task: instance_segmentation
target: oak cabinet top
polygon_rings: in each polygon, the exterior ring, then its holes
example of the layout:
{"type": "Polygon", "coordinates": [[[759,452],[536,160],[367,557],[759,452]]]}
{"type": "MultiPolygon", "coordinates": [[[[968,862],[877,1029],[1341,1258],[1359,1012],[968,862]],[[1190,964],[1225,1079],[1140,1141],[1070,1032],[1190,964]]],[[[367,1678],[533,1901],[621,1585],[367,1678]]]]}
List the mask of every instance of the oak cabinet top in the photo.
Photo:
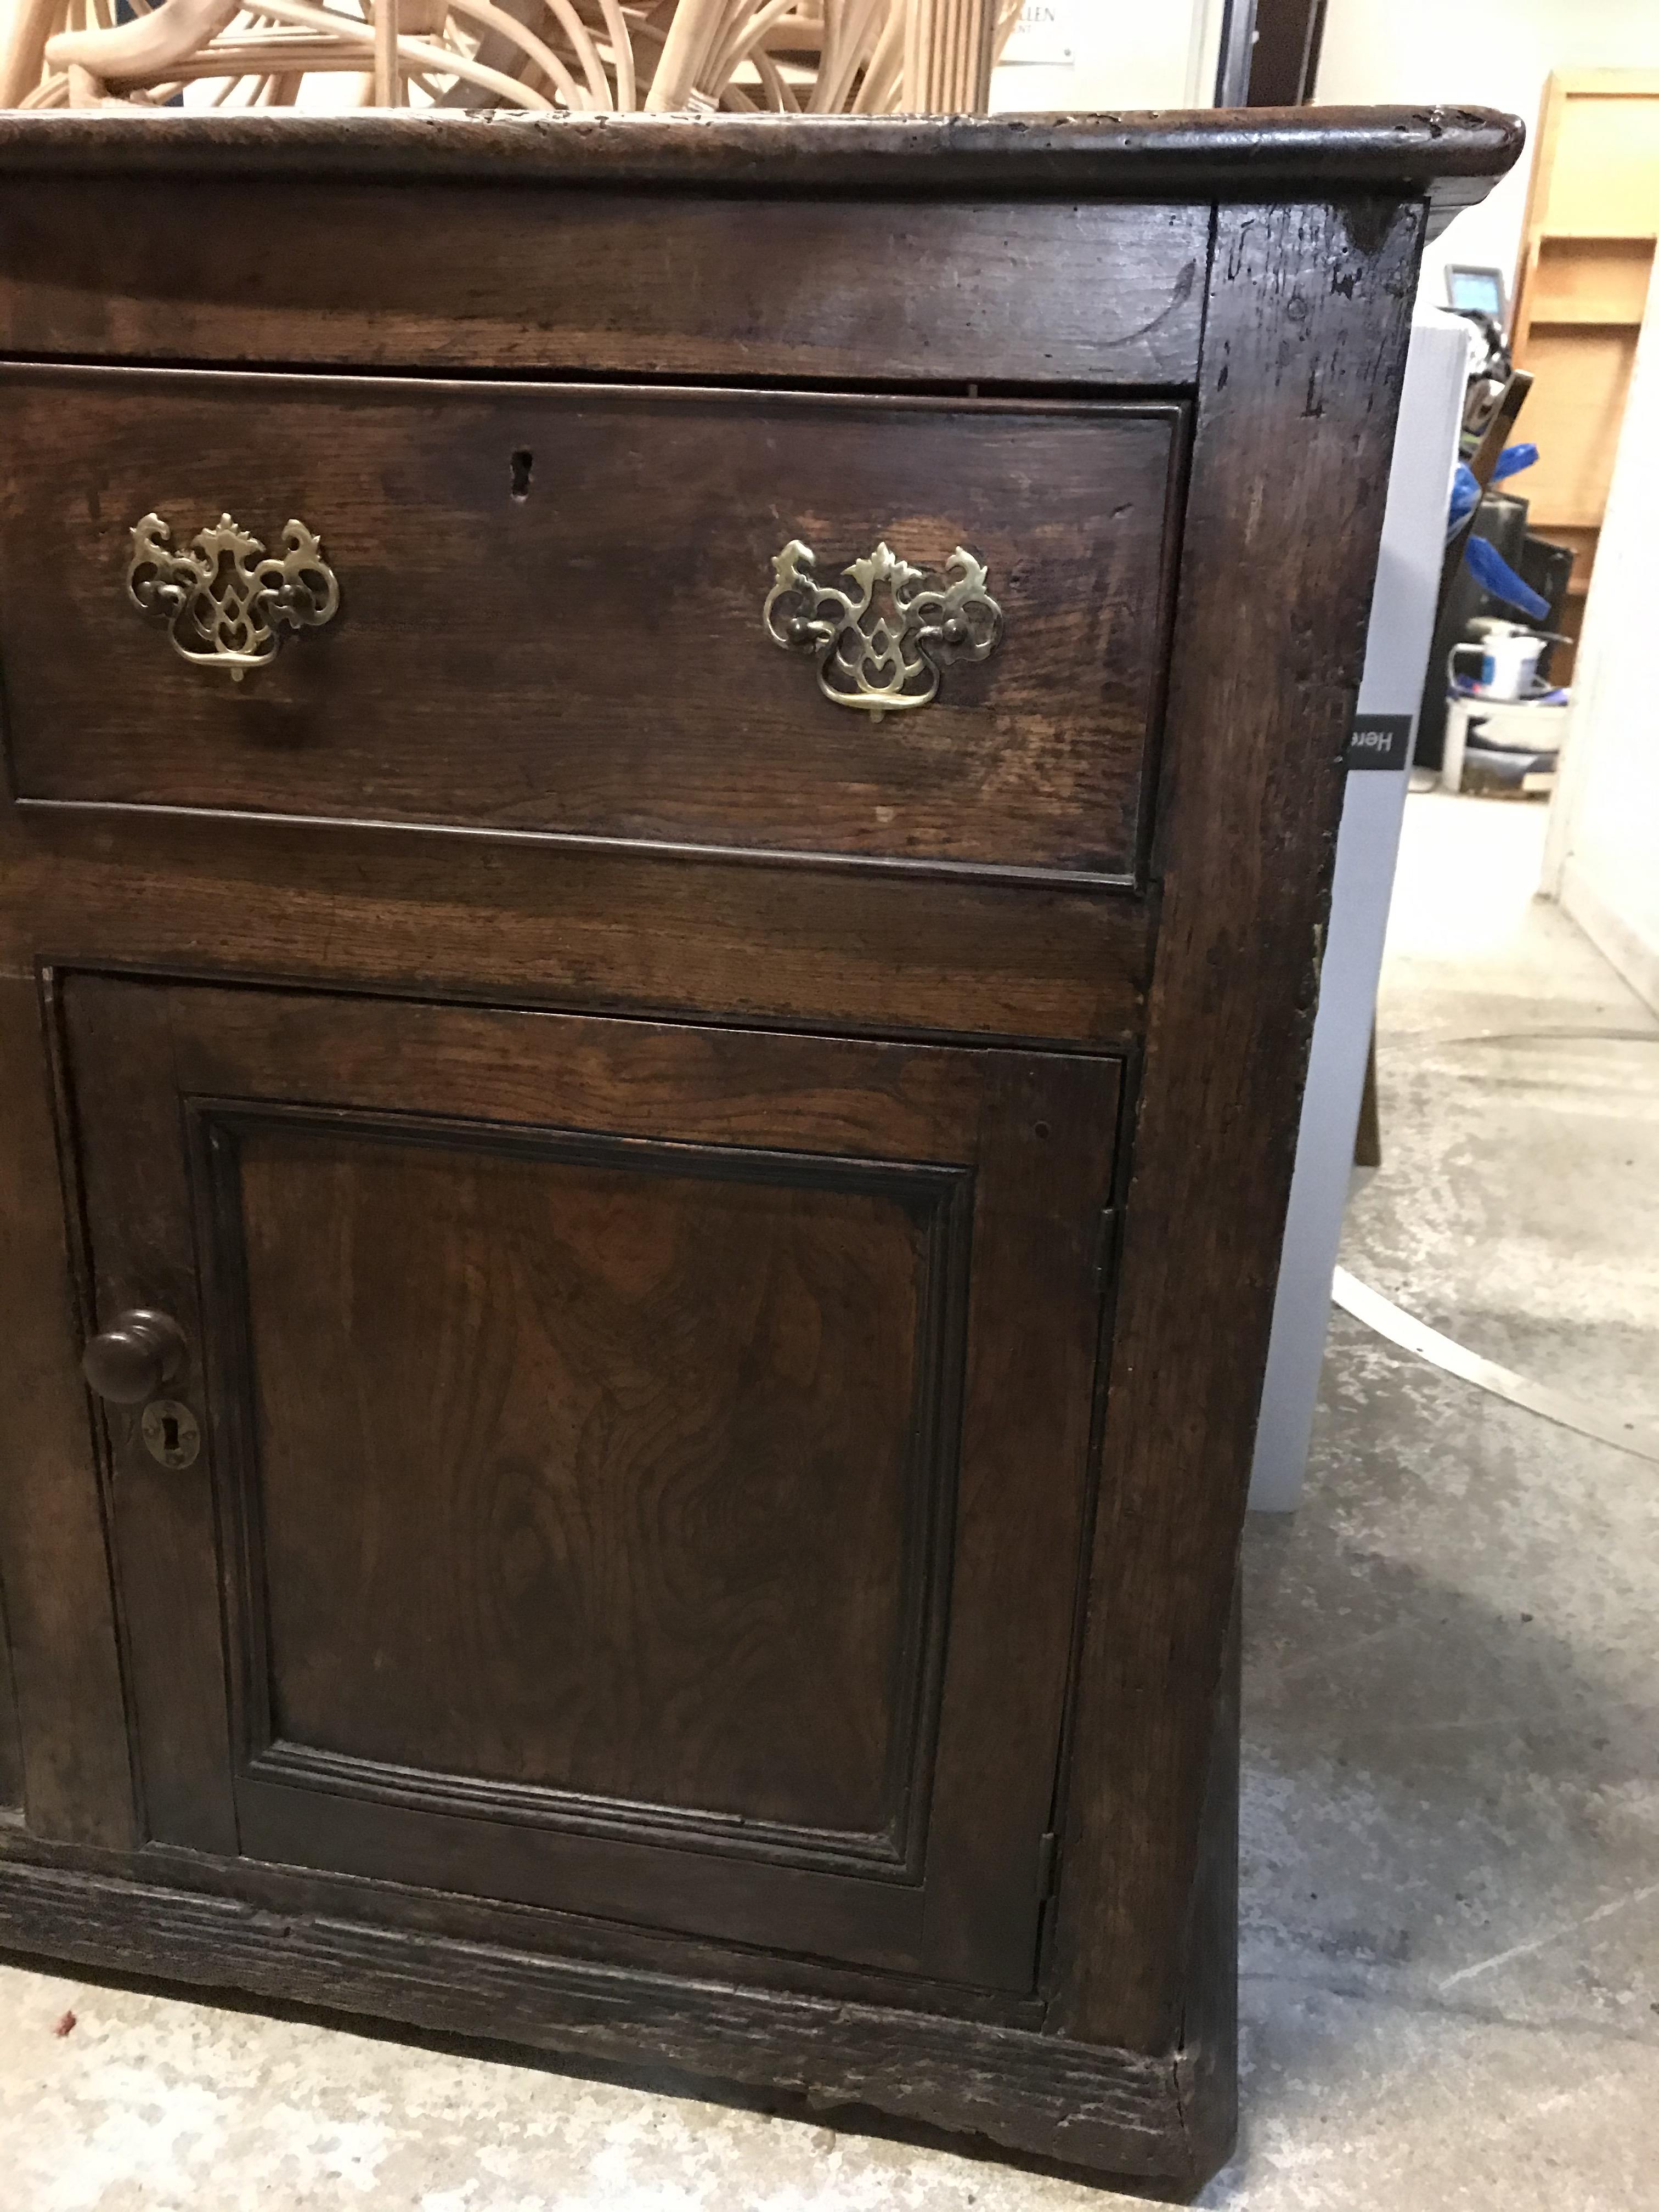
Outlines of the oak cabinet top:
{"type": "Polygon", "coordinates": [[[475,179],[763,194],[1237,199],[1389,194],[1427,200],[1440,220],[1478,200],[1518,156],[1525,135],[1519,119],[1485,108],[1334,107],[976,118],[588,115],[407,113],[354,116],[13,113],[0,117],[0,172],[290,173],[299,177],[475,179]]]}

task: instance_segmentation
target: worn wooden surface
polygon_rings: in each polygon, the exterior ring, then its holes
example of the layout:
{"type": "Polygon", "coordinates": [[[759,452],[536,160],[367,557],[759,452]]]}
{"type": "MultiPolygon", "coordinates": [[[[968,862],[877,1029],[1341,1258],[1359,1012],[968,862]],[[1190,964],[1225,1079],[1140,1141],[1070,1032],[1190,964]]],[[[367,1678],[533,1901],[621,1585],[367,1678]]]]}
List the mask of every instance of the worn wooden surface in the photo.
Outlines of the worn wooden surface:
{"type": "Polygon", "coordinates": [[[1342,787],[1343,743],[1357,686],[1421,236],[1421,212],[1386,204],[1348,209],[1231,209],[1221,219],[1212,271],[1172,674],[1166,777],[1152,868],[1160,902],[1158,953],[1138,1105],[1067,1818],[1073,1875],[1061,1893],[1063,2015],[1071,2031],[1147,2049],[1166,2046],[1177,2030],[1200,1814],[1316,985],[1316,933],[1325,911],[1342,787]]]}
{"type": "Polygon", "coordinates": [[[15,1705],[21,1731],[23,1799],[32,1826],[40,1834],[119,1847],[137,1840],[115,1612],[106,1548],[105,1503],[93,1448],[93,1414],[77,1370],[84,1316],[68,1261],[65,1199],[72,1219],[77,1194],[60,1190],[51,1071],[42,1041],[43,1010],[33,975],[0,977],[0,1129],[3,1130],[3,1201],[0,1203],[0,1341],[4,1344],[8,1409],[3,1476],[0,1476],[0,1571],[15,1705]]]}
{"type": "Polygon", "coordinates": [[[1101,1289],[1094,1224],[1110,1189],[1116,1064],[70,978],[64,989],[99,1318],[149,1292],[199,1348],[194,1370],[168,1386],[212,1427],[215,1480],[155,1469],[138,1443],[138,1408],[106,1408],[149,1832],[160,1839],[578,1910],[1012,1989],[1030,1988],[1101,1289]],[[233,1647],[220,1664],[215,1487],[233,1647]]]}
{"type": "Polygon", "coordinates": [[[1329,107],[1096,115],[974,118],[574,116],[548,120],[437,113],[340,117],[289,114],[78,116],[18,113],[0,116],[0,170],[33,175],[198,173],[340,178],[459,179],[520,185],[542,181],[778,198],[888,191],[908,198],[1206,200],[1316,198],[1364,193],[1426,202],[1439,214],[1481,198],[1519,155],[1525,132],[1516,118],[1476,107],[1329,107]]]}
{"type": "MultiPolygon", "coordinates": [[[[94,1430],[106,1498],[117,1608],[122,1625],[141,1833],[227,1855],[237,1850],[237,1825],[227,1787],[230,1747],[224,1716],[224,1656],[216,1606],[204,1606],[198,1594],[216,1589],[218,1571],[210,1496],[197,1469],[169,1470],[152,1460],[141,1441],[142,1406],[94,1405],[94,1430]]],[[[77,1272],[86,1285],[88,1334],[134,1305],[162,1311],[179,1328],[191,1351],[185,1365],[168,1383],[169,1395],[204,1417],[205,1316],[193,1255],[173,1228],[188,1198],[169,1036],[136,993],[102,996],[99,1053],[88,1054],[77,996],[97,988],[76,978],[54,979],[67,1110],[64,1169],[76,1184],[77,1272]]]]}
{"type": "Polygon", "coordinates": [[[583,839],[1129,879],[1139,865],[1161,700],[1183,425],[1178,409],[872,402],[737,392],[659,393],[392,380],[0,369],[0,428],[11,458],[0,493],[0,629],[13,789],[21,799],[179,805],[506,828],[583,839]],[[949,665],[931,707],[874,719],[823,697],[811,658],[781,651],[761,623],[775,555],[797,538],[814,549],[825,586],[883,541],[914,565],[941,572],[959,544],[986,562],[1005,633],[988,660],[949,665]],[[179,549],[226,511],[274,551],[290,514],[314,529],[340,581],[342,609],[325,629],[284,636],[275,660],[240,681],[185,663],[125,591],[133,524],[155,510],[179,549]]]}
{"type": "MultiPolygon", "coordinates": [[[[1500,118],[1406,115],[616,129],[257,119],[0,120],[0,297],[14,353],[857,386],[866,418],[1006,379],[1065,401],[1139,383],[1195,413],[1191,481],[1151,838],[1117,889],[550,842],[539,831],[10,805],[0,810],[1,1322],[19,1381],[0,1544],[29,1822],[0,1821],[0,1923],[13,1942],[392,2017],[805,2086],[1188,2188],[1224,2155],[1233,2122],[1231,1821],[1237,1536],[1352,695],[1417,248],[1431,213],[1508,164],[1517,139],[1500,118]],[[410,1541],[368,1545],[398,1438],[413,1525],[444,1521],[480,1421],[526,1460],[503,1331],[580,1434],[643,1433],[630,1393],[653,1333],[688,1347],[665,1457],[632,1492],[624,1451],[580,1527],[567,1491],[494,1478],[477,1496],[564,1499],[548,1520],[508,1509],[465,1528],[477,1571],[427,1605],[471,1714],[470,1811],[453,1789],[461,1731],[417,1725],[365,1679],[359,1636],[334,1712],[318,1656],[313,1571],[334,1614],[424,1586],[410,1541]],[[768,1753],[796,1698],[817,1706],[858,1596],[902,1674],[918,1612],[896,1470],[913,1442],[934,1266],[906,1192],[973,1174],[950,1604],[922,1875],[830,1872],[799,1839],[911,1834],[888,1765],[899,1694],[850,1659],[820,1773],[768,1753]],[[748,1751],[701,1724],[694,1638],[670,1594],[642,1650],[629,1593],[601,1567],[637,1552],[642,1584],[668,1590],[665,1534],[616,1541],[629,1503],[685,1471],[684,1559],[702,1588],[798,1581],[804,1530],[823,1560],[827,1632],[797,1681],[750,1695],[748,1751]],[[179,1301],[207,1349],[210,1458],[194,1489],[94,1413],[74,1375],[82,1336],[118,1304],[179,1301]],[[526,1703],[514,1638],[560,1677],[513,1533],[558,1527],[558,1583],[621,1658],[591,1686],[592,1743],[526,1703]],[[251,1587],[237,1504],[263,1507],[239,1407],[276,1471],[277,1697],[262,1713],[220,1664],[251,1587]],[[787,1531],[751,1511],[744,1469],[798,1464],[794,1425],[839,1434],[858,1543],[810,1510],[787,1531]],[[379,1442],[365,1449],[345,1361],[319,1340],[295,1283],[313,1277],[330,1334],[366,1337],[343,1237],[404,1327],[352,1348],[379,1442]],[[724,1291],[702,1313],[685,1286],[699,1245],[741,1251],[790,1291],[763,1326],[724,1291]],[[770,1832],[697,1851],[623,1844],[616,1805],[770,1832]],[[338,1555],[319,1553],[321,1407],[357,1470],[338,1555]],[[787,1158],[763,1218],[677,1148],[787,1158]],[[625,1727],[678,1652],[687,1674],[684,1741],[625,1727]],[[604,1391],[558,1380],[590,1332],[568,1282],[608,1316],[604,1391]],[[72,1067],[41,1048],[40,963],[77,1031],[72,1067]],[[274,237],[252,213],[285,168],[306,219],[274,237]],[[477,1816],[587,1793],[586,1826],[477,1816]],[[697,1486],[699,1425],[742,1478],[732,1496],[697,1486]],[[192,216],[137,237],[136,179],[192,216]],[[1048,1825],[1059,1817],[1058,1895],[1041,1905],[1048,1825]]],[[[1077,545],[1091,539],[1082,491],[1048,486],[1077,545]]],[[[769,1664],[796,1631],[774,1607],[752,1621],[769,1664]]],[[[454,793],[489,787],[485,720],[454,793]]],[[[125,457],[102,440],[80,480],[112,484],[125,457]]],[[[100,725],[103,765],[131,745],[118,714],[100,725]]],[[[80,729],[58,711],[52,743],[72,757],[80,729]]]]}
{"type": "Polygon", "coordinates": [[[847,1028],[878,1034],[945,1034],[1121,1044],[1139,1030],[1152,957],[1146,911],[1130,901],[963,880],[916,882],[892,873],[797,869],[568,849],[550,857],[539,841],[7,807],[0,810],[0,972],[25,977],[38,957],[72,968],[141,965],[173,974],[305,981],[425,995],[847,1028]]]}
{"type": "Polygon", "coordinates": [[[0,1809],[21,1811],[23,1796],[22,1751],[16,1706],[10,1644],[4,1617],[3,1592],[0,1590],[0,1809]]]}
{"type": "Polygon", "coordinates": [[[216,1225],[243,1245],[252,1366],[245,1517],[258,1516],[265,1711],[249,1716],[269,1771],[325,1787],[331,1761],[346,1784],[404,1788],[441,1809],[569,1813],[609,1800],[618,1832],[839,1864],[849,1874],[905,1864],[918,1758],[916,1703],[939,1584],[938,1356],[921,1324],[945,1294],[942,1222],[958,1176],[872,1173],[830,1158],[817,1176],[779,1156],[517,1134],[410,1118],[301,1115],[273,1120],[215,1111],[210,1142],[227,1157],[216,1225]]]}
{"type": "Polygon", "coordinates": [[[270,222],[271,185],[216,172],[208,223],[196,181],[55,177],[49,195],[5,172],[0,116],[0,352],[197,362],[859,380],[870,385],[994,381],[1170,385],[1190,381],[1196,358],[1209,213],[1204,205],[1120,206],[1089,203],[934,205],[870,198],[808,204],[684,198],[651,204],[648,252],[641,252],[641,202],[627,194],[550,186],[487,194],[463,185],[283,182],[281,224],[270,222]],[[929,277],[958,263],[973,281],[944,287],[929,277]]]}
{"type": "Polygon", "coordinates": [[[204,1852],[151,1841],[138,1856],[95,1845],[45,1840],[9,1814],[0,1823],[0,1857],[76,1874],[118,1876],[255,1906],[272,1912],[368,1922],[385,1930],[453,1937],[470,1943],[533,1951],[587,1963],[620,1965],[725,1986],[776,1990],[1036,2030],[1046,2016],[1046,2000],[1037,1991],[1010,1992],[866,1966],[851,1966],[558,1909],[422,1888],[337,1870],[330,1872],[204,1852]]]}
{"type": "Polygon", "coordinates": [[[1243,1618],[1241,1575],[1235,1589],[1216,1705],[1199,1839],[1198,1864],[1190,1899],[1176,2064],[1178,2092],[1188,2123],[1194,2166],[1206,2172],[1224,2163],[1232,2148],[1238,2124],[1239,1814],[1243,1618]]]}
{"type": "Polygon", "coordinates": [[[976,2135],[1012,2148],[1194,2187],[1203,2176],[1170,2060],[919,2013],[642,1973],[448,1939],[393,1934],[364,1923],[265,1910],[185,1891],[27,1864],[0,1855],[0,1941],[98,1964],[118,1957],[127,1968],[185,1983],[248,1990],[289,2002],[382,2014],[427,2027],[634,2063],[657,2058],[707,2075],[800,2090],[823,2109],[859,2103],[976,2135]]]}

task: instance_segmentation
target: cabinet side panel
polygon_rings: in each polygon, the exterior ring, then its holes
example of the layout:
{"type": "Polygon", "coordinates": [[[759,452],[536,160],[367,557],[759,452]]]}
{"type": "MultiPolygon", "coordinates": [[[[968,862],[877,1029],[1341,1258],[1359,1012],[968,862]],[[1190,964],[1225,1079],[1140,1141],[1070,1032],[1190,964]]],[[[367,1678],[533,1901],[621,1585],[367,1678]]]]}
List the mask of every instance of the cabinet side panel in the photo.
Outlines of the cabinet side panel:
{"type": "Polygon", "coordinates": [[[1238,2125],[1238,2017],[1240,1712],[1242,1682],[1241,1590],[1236,1586],[1214,1725],[1187,1952],[1187,1981],[1175,2077],[1185,2135],[1195,2171],[1207,2175],[1223,2165],[1233,2148],[1238,2125]]]}
{"type": "MultiPolygon", "coordinates": [[[[134,1839],[135,1822],[114,1608],[88,1404],[79,1375],[80,1328],[70,1269],[39,994],[33,976],[0,977],[0,1364],[8,1414],[0,1459],[0,1562],[25,1804],[30,1827],[40,1836],[119,1847],[134,1839]]],[[[0,1784],[4,1784],[8,1692],[0,1674],[0,1784]]]]}
{"type": "Polygon", "coordinates": [[[1316,958],[1341,797],[1343,740],[1356,692],[1424,220],[1417,206],[1358,204],[1224,208],[1213,257],[1153,879],[1159,915],[1094,1543],[1060,1902],[1066,2032],[1150,2051],[1172,2050],[1180,2028],[1183,1955],[1231,1601],[1316,987],[1316,958]]]}
{"type": "Polygon", "coordinates": [[[0,1812],[21,1809],[22,1799],[21,1741],[18,1726],[9,1634],[6,1624],[3,1589],[0,1589],[0,1812]]]}

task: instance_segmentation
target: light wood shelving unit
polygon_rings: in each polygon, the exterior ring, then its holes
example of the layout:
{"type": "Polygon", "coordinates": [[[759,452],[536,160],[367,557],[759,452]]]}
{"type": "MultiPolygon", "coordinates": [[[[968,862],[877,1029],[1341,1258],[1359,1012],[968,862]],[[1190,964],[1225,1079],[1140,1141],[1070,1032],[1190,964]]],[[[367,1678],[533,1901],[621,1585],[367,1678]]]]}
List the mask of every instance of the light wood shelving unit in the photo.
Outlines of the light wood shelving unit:
{"type": "MultiPolygon", "coordinates": [[[[1535,379],[1519,431],[1540,447],[1540,460],[1522,483],[1534,531],[1574,549],[1576,558],[1566,627],[1576,635],[1593,567],[1659,233],[1659,70],[1557,73],[1547,82],[1537,134],[1514,313],[1513,358],[1535,379]]],[[[1554,665],[1564,678],[1571,665],[1564,647],[1554,665]]]]}

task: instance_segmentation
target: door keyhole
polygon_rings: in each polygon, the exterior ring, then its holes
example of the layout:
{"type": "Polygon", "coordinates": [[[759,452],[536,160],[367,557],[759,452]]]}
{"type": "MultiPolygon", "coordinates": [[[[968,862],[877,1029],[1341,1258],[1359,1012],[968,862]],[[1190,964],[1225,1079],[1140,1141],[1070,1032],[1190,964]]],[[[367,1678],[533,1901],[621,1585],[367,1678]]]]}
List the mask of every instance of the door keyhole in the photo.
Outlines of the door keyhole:
{"type": "Polygon", "coordinates": [[[190,1467],[198,1458],[201,1440],[200,1426],[189,1407],[178,1401],[155,1400],[145,1407],[140,1422],[141,1435],[147,1450],[158,1463],[173,1470],[190,1467]]]}

